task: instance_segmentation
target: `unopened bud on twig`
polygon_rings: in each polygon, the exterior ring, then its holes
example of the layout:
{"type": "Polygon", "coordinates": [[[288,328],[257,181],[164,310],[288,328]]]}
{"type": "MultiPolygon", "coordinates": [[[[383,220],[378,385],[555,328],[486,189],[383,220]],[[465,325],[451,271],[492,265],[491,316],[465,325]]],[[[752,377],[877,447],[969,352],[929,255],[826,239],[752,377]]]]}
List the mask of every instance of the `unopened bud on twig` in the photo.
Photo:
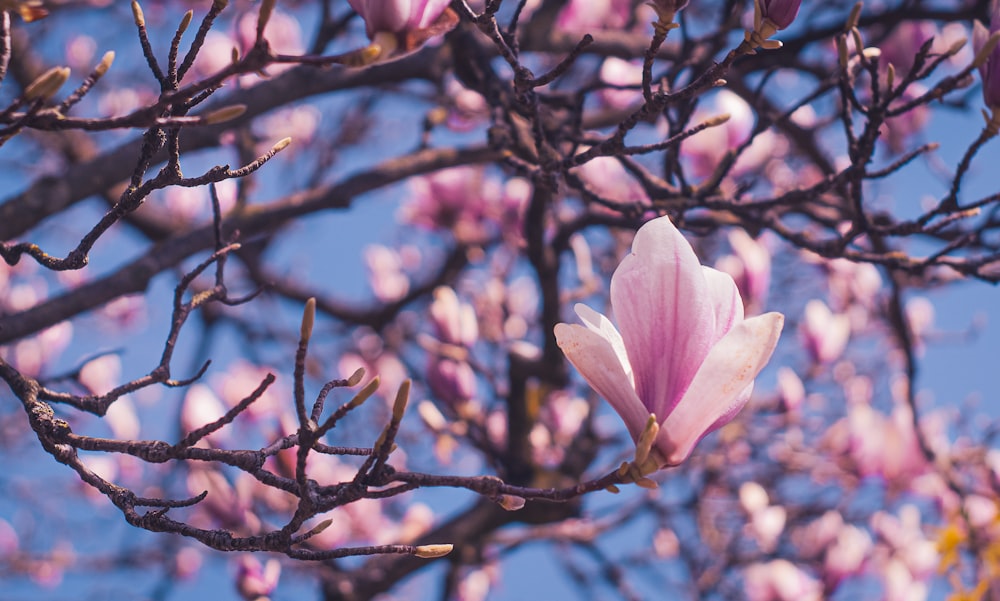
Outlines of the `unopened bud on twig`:
{"type": "Polygon", "coordinates": [[[190,24],[193,18],[193,10],[188,10],[184,15],[178,27],[178,34],[183,34],[186,30],[190,24]]]}
{"type": "Polygon", "coordinates": [[[25,98],[30,101],[38,99],[47,99],[51,97],[65,84],[70,74],[70,69],[67,67],[56,67],[46,71],[26,87],[24,94],[25,98]]]}
{"type": "Polygon", "coordinates": [[[137,27],[145,27],[145,22],[143,10],[137,1],[133,0],[131,6],[135,23],[137,27]]]}
{"type": "Polygon", "coordinates": [[[207,125],[217,124],[237,118],[246,112],[246,105],[241,104],[237,104],[218,109],[210,112],[203,116],[202,122],[207,125]]]}
{"type": "Polygon", "coordinates": [[[846,38],[845,36],[839,36],[837,39],[837,45],[840,67],[843,69],[847,69],[849,62],[849,53],[846,38]]]}
{"type": "Polygon", "coordinates": [[[853,7],[845,23],[845,32],[857,27],[859,20],[861,11],[863,7],[863,2],[857,2],[853,7]]]}
{"type": "Polygon", "coordinates": [[[103,56],[100,62],[95,69],[95,73],[96,77],[102,77],[110,68],[114,61],[116,55],[114,51],[108,51],[103,56]]]}
{"type": "Polygon", "coordinates": [[[501,507],[507,511],[516,511],[521,509],[525,506],[526,501],[523,497],[512,495],[505,495],[507,494],[498,496],[496,501],[501,507]]]}
{"type": "Polygon", "coordinates": [[[332,518],[323,521],[309,531],[303,538],[309,538],[321,533],[331,526],[333,522],[332,518]]]}
{"type": "Polygon", "coordinates": [[[442,557],[450,553],[453,549],[453,544],[433,544],[431,545],[422,545],[414,548],[414,555],[421,558],[430,559],[442,557]]]}
{"type": "Polygon", "coordinates": [[[292,137],[287,137],[275,143],[272,147],[271,152],[275,154],[285,149],[292,141],[292,137]]]}
{"type": "Polygon", "coordinates": [[[374,394],[380,383],[380,378],[377,376],[357,393],[348,404],[348,408],[352,409],[356,408],[365,402],[368,398],[374,394]]]}
{"type": "Polygon", "coordinates": [[[393,418],[396,422],[401,421],[408,402],[411,383],[412,382],[408,379],[402,382],[396,396],[393,407],[393,418]]]}
{"type": "Polygon", "coordinates": [[[355,386],[360,383],[364,376],[366,371],[363,367],[357,369],[347,380],[347,386],[351,387],[355,386]]]}
{"type": "Polygon", "coordinates": [[[701,123],[702,127],[708,128],[715,127],[723,124],[730,120],[731,116],[729,113],[725,113],[710,118],[701,123]]]}
{"type": "Polygon", "coordinates": [[[300,339],[302,343],[306,343],[310,340],[315,320],[316,306],[316,299],[312,297],[307,300],[305,305],[300,328],[300,339]]]}

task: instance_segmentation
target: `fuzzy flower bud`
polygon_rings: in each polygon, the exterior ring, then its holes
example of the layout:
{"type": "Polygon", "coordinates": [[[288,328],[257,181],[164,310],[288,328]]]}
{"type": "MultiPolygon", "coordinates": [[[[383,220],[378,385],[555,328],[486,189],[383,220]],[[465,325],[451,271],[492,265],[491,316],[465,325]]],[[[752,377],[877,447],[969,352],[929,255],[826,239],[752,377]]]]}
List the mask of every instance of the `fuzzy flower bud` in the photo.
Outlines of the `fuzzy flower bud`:
{"type": "Polygon", "coordinates": [[[994,2],[992,6],[990,25],[988,29],[978,21],[974,21],[973,34],[973,45],[976,52],[976,61],[983,83],[983,95],[986,105],[995,111],[1000,105],[1000,47],[994,38],[1000,30],[1000,3],[994,2]]]}
{"type": "Polygon", "coordinates": [[[797,15],[801,4],[801,0],[758,0],[760,8],[761,19],[769,21],[779,30],[782,30],[788,27],[793,22],[797,15]]]}

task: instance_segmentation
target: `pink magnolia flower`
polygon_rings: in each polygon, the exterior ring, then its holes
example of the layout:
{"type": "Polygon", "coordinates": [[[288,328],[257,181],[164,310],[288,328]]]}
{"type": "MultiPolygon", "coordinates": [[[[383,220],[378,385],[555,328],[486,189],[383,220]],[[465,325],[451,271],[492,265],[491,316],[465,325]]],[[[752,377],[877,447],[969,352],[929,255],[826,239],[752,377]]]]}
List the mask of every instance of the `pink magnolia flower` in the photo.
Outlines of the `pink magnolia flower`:
{"type": "Polygon", "coordinates": [[[608,57],[603,62],[599,74],[602,81],[612,86],[630,86],[634,89],[602,89],[599,93],[600,100],[609,107],[615,109],[627,109],[642,103],[642,93],[639,88],[642,82],[642,64],[639,60],[628,61],[615,57],[608,57]]]}
{"type": "Polygon", "coordinates": [[[236,578],[236,588],[242,598],[248,601],[254,601],[267,598],[274,591],[277,586],[281,570],[281,564],[275,559],[270,559],[263,565],[252,555],[241,555],[238,561],[238,570],[236,578]]]}
{"type": "Polygon", "coordinates": [[[578,32],[585,32],[597,30],[609,30],[624,29],[628,23],[633,3],[629,0],[570,0],[565,5],[558,18],[556,26],[559,30],[578,32]]]}
{"type": "Polygon", "coordinates": [[[721,257],[716,263],[715,268],[732,276],[744,300],[745,306],[752,314],[765,303],[769,292],[771,273],[771,252],[764,243],[753,238],[742,229],[733,229],[727,238],[732,249],[732,254],[721,257]]]}
{"type": "MultiPolygon", "coordinates": [[[[983,81],[983,95],[986,105],[992,109],[1000,108],[1000,46],[997,46],[989,55],[984,63],[978,67],[983,81]]],[[[985,45],[991,35],[1000,30],[1000,3],[993,2],[991,6],[989,28],[988,29],[978,21],[974,21],[973,30],[973,45],[977,55],[985,45]]]]}
{"type": "Polygon", "coordinates": [[[800,327],[800,332],[805,348],[814,362],[820,364],[833,362],[841,356],[846,348],[850,334],[850,320],[846,314],[834,314],[823,301],[815,299],[808,302],[805,309],[805,317],[800,327]]]}
{"type": "Polygon", "coordinates": [[[649,221],[637,231],[631,254],[625,258],[612,276],[610,297],[621,332],[603,315],[581,304],[575,310],[586,326],[559,324],[554,329],[559,346],[591,386],[608,400],[624,421],[634,441],[638,441],[652,413],[660,426],[651,457],[662,467],[677,465],[688,457],[696,443],[709,432],[729,422],[748,401],[754,379],[772,355],[783,325],[784,316],[775,312],[744,320],[743,304],[732,277],[700,264],[690,245],[666,216],[649,221]]]}
{"type": "Polygon", "coordinates": [[[778,559],[769,562],[751,565],[745,572],[745,590],[746,598],[750,601],[817,601],[822,598],[822,586],[820,582],[789,561],[782,559],[778,559]]]}
{"type": "Polygon", "coordinates": [[[801,0],[758,0],[758,5],[762,19],[770,21],[778,30],[786,29],[793,22],[796,17],[801,4],[801,0]]]}
{"type": "Polygon", "coordinates": [[[415,51],[431,38],[451,30],[458,22],[458,16],[448,8],[450,0],[348,0],[349,4],[365,21],[367,33],[370,39],[381,47],[380,60],[394,55],[398,57],[415,51]]]}

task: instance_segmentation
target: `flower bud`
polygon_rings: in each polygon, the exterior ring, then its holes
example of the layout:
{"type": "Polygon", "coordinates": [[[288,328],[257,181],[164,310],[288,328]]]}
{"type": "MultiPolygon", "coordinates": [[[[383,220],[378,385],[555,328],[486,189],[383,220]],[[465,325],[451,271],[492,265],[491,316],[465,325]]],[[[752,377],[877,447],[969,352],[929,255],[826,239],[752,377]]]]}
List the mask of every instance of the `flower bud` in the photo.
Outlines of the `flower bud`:
{"type": "Polygon", "coordinates": [[[788,27],[793,22],[796,17],[801,4],[801,0],[757,0],[759,4],[760,15],[762,19],[771,21],[778,30],[782,30],[788,27]]]}

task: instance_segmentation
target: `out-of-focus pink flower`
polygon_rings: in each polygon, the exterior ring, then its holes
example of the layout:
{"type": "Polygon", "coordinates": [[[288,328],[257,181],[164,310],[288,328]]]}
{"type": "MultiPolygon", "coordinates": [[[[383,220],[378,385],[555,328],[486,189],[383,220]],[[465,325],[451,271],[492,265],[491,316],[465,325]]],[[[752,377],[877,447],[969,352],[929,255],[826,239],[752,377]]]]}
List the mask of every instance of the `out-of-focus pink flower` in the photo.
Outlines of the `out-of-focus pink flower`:
{"type": "Polygon", "coordinates": [[[771,505],[767,492],[758,482],[745,482],[739,489],[739,503],[750,519],[749,528],[750,535],[756,540],[761,550],[766,553],[772,552],[776,547],[781,534],[784,530],[787,517],[786,511],[782,506],[771,505]]]}
{"type": "Polygon", "coordinates": [[[556,25],[560,30],[584,33],[599,30],[616,30],[625,28],[631,15],[632,7],[632,0],[570,0],[559,14],[556,25]]]}
{"type": "Polygon", "coordinates": [[[484,180],[482,168],[464,166],[441,170],[424,177],[416,178],[412,181],[410,198],[401,206],[400,213],[401,220],[430,229],[450,229],[458,241],[469,243],[482,241],[487,233],[490,208],[496,204],[501,192],[495,182],[484,180]]]}
{"type": "Polygon", "coordinates": [[[805,390],[804,385],[801,379],[795,371],[784,366],[779,369],[777,374],[778,388],[778,393],[786,411],[793,414],[798,412],[805,399],[805,390]]]}
{"type": "MultiPolygon", "coordinates": [[[[912,67],[917,53],[924,43],[938,35],[938,29],[935,23],[931,21],[903,21],[878,45],[881,52],[879,59],[880,67],[886,68],[891,63],[899,75],[906,75],[912,67]]],[[[937,49],[943,52],[946,48],[937,49]]]]}
{"type": "Polygon", "coordinates": [[[276,588],[280,577],[281,566],[278,560],[270,559],[263,566],[253,555],[245,554],[239,557],[235,586],[241,597],[247,601],[256,601],[268,598],[276,588]]]}
{"type": "Polygon", "coordinates": [[[766,303],[769,290],[771,273],[771,253],[762,242],[754,239],[742,229],[733,229],[727,237],[734,254],[721,257],[715,265],[716,269],[729,274],[734,280],[741,294],[747,313],[755,313],[766,303]]]}
{"type": "MultiPolygon", "coordinates": [[[[226,412],[225,406],[208,386],[203,384],[195,384],[189,388],[182,405],[181,412],[181,428],[184,436],[195,430],[213,422],[222,417],[226,412]]],[[[197,443],[200,447],[211,443],[211,446],[217,446],[228,438],[228,431],[225,427],[212,433],[197,443]]]]}
{"type": "Polygon", "coordinates": [[[925,580],[934,574],[939,564],[939,556],[935,542],[924,535],[919,508],[908,503],[899,509],[898,516],[882,511],[877,512],[872,516],[871,525],[875,534],[884,541],[893,555],[901,564],[910,578],[925,580]]]}
{"type": "Polygon", "coordinates": [[[458,22],[458,16],[448,8],[450,0],[348,0],[352,8],[364,19],[368,36],[376,44],[380,46],[379,60],[401,56],[416,50],[432,37],[443,34],[452,29],[458,22]]]}
{"type": "Polygon", "coordinates": [[[242,359],[237,359],[227,367],[225,372],[212,378],[211,382],[225,406],[231,408],[237,405],[251,394],[264,380],[268,374],[276,375],[276,381],[261,394],[241,415],[240,420],[248,419],[257,420],[280,415],[281,410],[288,407],[291,401],[282,394],[288,389],[284,386],[280,370],[252,364],[242,359]]]}
{"type": "Polygon", "coordinates": [[[583,180],[589,191],[607,200],[620,203],[636,203],[648,205],[650,201],[644,188],[624,167],[616,158],[608,156],[600,156],[589,161],[581,166],[574,168],[573,172],[583,180]]]}
{"type": "Polygon", "coordinates": [[[921,355],[925,348],[925,340],[934,323],[935,311],[933,303],[925,297],[916,297],[907,301],[904,310],[916,350],[921,355]]]}
{"type": "Polygon", "coordinates": [[[621,416],[634,440],[638,441],[652,413],[661,426],[654,447],[658,467],[676,465],[688,457],[696,443],[709,432],[729,422],[748,401],[754,379],[772,355],[783,325],[783,316],[775,312],[744,320],[742,301],[731,277],[701,264],[690,245],[666,216],[648,222],[637,231],[631,252],[615,271],[611,283],[611,302],[622,333],[605,316],[581,304],[575,309],[586,326],[558,324],[554,330],[559,346],[591,386],[604,397],[621,416]]]}
{"type": "MultiPolygon", "coordinates": [[[[1000,44],[988,56],[985,61],[979,68],[980,73],[983,83],[983,95],[986,105],[995,112],[1000,106],[1000,44]]],[[[1000,3],[992,2],[991,7],[989,28],[988,29],[978,21],[974,21],[973,30],[973,45],[977,55],[986,44],[992,34],[1000,31],[1000,3]]]]}
{"type": "MultiPolygon", "coordinates": [[[[302,54],[305,50],[305,42],[299,22],[296,18],[280,9],[274,9],[268,21],[264,36],[273,52],[291,55],[302,54]]],[[[256,40],[258,21],[258,16],[255,11],[249,11],[242,16],[236,28],[236,35],[243,52],[248,51],[254,44],[256,40]]]]}
{"type": "Polygon", "coordinates": [[[633,86],[635,89],[602,89],[599,94],[600,100],[609,107],[615,109],[627,109],[635,106],[642,101],[642,93],[639,87],[642,82],[642,68],[641,61],[628,61],[615,57],[608,57],[602,64],[599,75],[601,80],[605,83],[614,86],[633,86]]]}
{"type": "Polygon", "coordinates": [[[748,601],[819,601],[822,597],[822,586],[819,581],[790,562],[782,558],[765,563],[755,564],[746,569],[744,576],[746,597],[748,601]]]}
{"type": "Polygon", "coordinates": [[[174,559],[174,576],[179,579],[184,580],[195,577],[202,566],[203,560],[201,548],[192,546],[185,546],[178,551],[174,559]]]}
{"type": "Polygon", "coordinates": [[[702,177],[711,174],[727,152],[744,143],[753,131],[755,117],[751,108],[740,96],[728,90],[720,90],[713,95],[711,104],[703,110],[700,106],[692,117],[692,125],[725,114],[729,115],[728,121],[717,126],[706,129],[684,141],[682,145],[683,154],[691,161],[692,170],[695,175],[702,177]]]}
{"type": "Polygon", "coordinates": [[[468,362],[439,357],[433,357],[428,365],[426,377],[428,386],[438,399],[453,406],[461,405],[477,397],[477,383],[475,373],[468,362]]]}
{"type": "Polygon", "coordinates": [[[846,315],[840,314],[834,315],[823,301],[815,299],[806,304],[804,319],[800,327],[800,333],[805,348],[815,364],[826,364],[836,360],[844,353],[850,334],[850,320],[846,315]]]}
{"type": "Polygon", "coordinates": [[[758,2],[761,18],[771,22],[777,30],[782,30],[788,27],[795,19],[799,10],[802,0],[755,0],[758,2]]]}
{"type": "Polygon", "coordinates": [[[399,253],[383,245],[375,244],[367,246],[364,250],[364,260],[370,272],[370,282],[376,298],[385,302],[391,302],[399,300],[405,296],[409,290],[409,279],[403,270],[403,261],[399,253]]]}
{"type": "Polygon", "coordinates": [[[916,578],[907,568],[903,562],[895,558],[891,558],[877,570],[883,584],[883,601],[924,601],[928,595],[928,586],[926,582],[916,578]]]}
{"type": "Polygon", "coordinates": [[[447,85],[447,98],[450,103],[447,121],[448,127],[453,130],[462,132],[471,130],[478,125],[486,122],[489,117],[489,105],[484,97],[479,93],[465,87],[455,79],[449,79],[447,85]]]}
{"type": "Polygon", "coordinates": [[[838,533],[836,538],[832,545],[827,548],[824,564],[824,576],[828,583],[836,584],[847,577],[860,573],[868,556],[871,552],[873,545],[870,535],[865,531],[853,525],[845,525],[838,533]]]}
{"type": "Polygon", "coordinates": [[[534,458],[539,464],[550,467],[555,467],[565,459],[565,452],[580,429],[590,410],[589,404],[585,400],[558,390],[547,398],[540,412],[539,419],[532,430],[529,439],[532,446],[534,458]]]}
{"type": "Polygon", "coordinates": [[[16,532],[10,523],[0,517],[0,555],[10,555],[16,552],[19,547],[19,539],[16,532]]]}
{"type": "MultiPolygon", "coordinates": [[[[919,105],[897,116],[887,119],[880,131],[891,151],[897,153],[907,150],[907,144],[912,137],[924,130],[931,118],[930,108],[926,105],[919,105]]],[[[890,108],[896,108],[913,100],[924,94],[928,90],[919,84],[911,84],[902,95],[890,108]]]]}
{"type": "Polygon", "coordinates": [[[844,259],[827,260],[813,256],[809,257],[821,263],[828,273],[828,285],[830,290],[831,304],[842,311],[854,302],[865,308],[872,307],[883,284],[878,268],[869,263],[857,263],[844,259]]]}
{"type": "Polygon", "coordinates": [[[469,347],[475,344],[478,337],[478,324],[474,309],[470,304],[461,302],[452,287],[442,286],[434,290],[434,299],[429,308],[431,320],[439,340],[445,343],[469,347]]]}
{"type": "Polygon", "coordinates": [[[238,532],[245,533],[256,532],[260,526],[260,520],[252,511],[252,477],[244,473],[239,476],[235,486],[231,485],[224,475],[211,468],[201,468],[190,471],[187,480],[188,491],[195,496],[207,491],[206,498],[195,507],[205,513],[196,517],[195,521],[200,526],[213,528],[220,526],[233,529],[238,532]]]}

